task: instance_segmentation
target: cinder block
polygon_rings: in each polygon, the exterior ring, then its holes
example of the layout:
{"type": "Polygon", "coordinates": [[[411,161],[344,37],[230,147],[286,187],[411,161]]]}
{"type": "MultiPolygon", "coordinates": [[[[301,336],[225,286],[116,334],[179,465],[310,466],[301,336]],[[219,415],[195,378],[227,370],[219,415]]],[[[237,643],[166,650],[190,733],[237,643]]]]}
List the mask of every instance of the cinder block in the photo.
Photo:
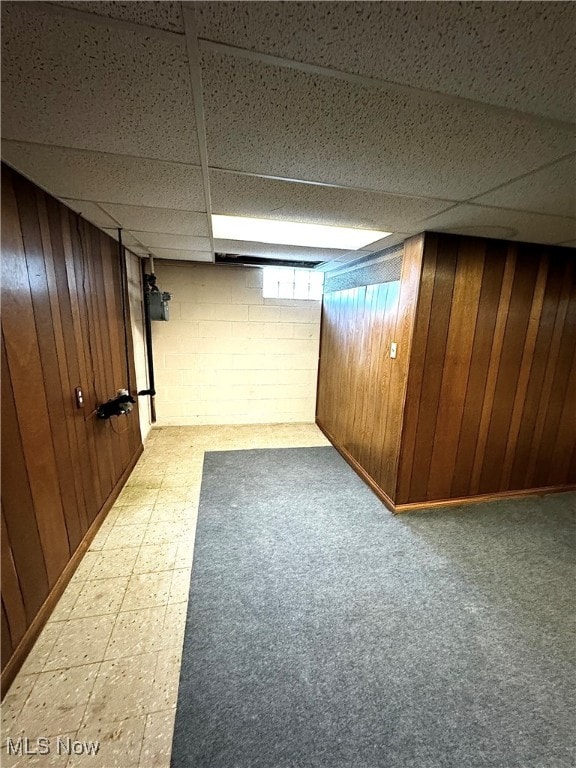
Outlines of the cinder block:
{"type": "Polygon", "coordinates": [[[293,326],[293,334],[294,338],[318,340],[320,335],[320,322],[316,323],[295,323],[293,326]]]}
{"type": "Polygon", "coordinates": [[[281,322],[301,323],[312,324],[320,322],[320,308],[300,307],[283,307],[281,310],[281,322]]]}
{"type": "Polygon", "coordinates": [[[231,291],[231,304],[262,305],[264,300],[263,299],[261,289],[244,287],[240,289],[231,291]]]}
{"type": "Polygon", "coordinates": [[[266,322],[273,323],[280,322],[281,318],[281,314],[280,307],[272,306],[249,306],[249,320],[257,322],[266,322]]]}
{"type": "Polygon", "coordinates": [[[231,323],[227,321],[211,320],[207,320],[203,321],[200,321],[198,325],[198,336],[202,338],[226,338],[231,336],[231,323]]]}

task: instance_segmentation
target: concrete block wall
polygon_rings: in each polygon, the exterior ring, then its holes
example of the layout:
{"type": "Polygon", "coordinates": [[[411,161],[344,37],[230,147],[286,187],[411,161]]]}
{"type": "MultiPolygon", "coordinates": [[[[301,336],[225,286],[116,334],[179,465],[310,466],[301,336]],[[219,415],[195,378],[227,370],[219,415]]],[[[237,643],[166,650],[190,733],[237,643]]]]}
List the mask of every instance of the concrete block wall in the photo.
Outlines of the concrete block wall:
{"type": "Polygon", "coordinates": [[[319,344],[321,301],[263,299],[262,293],[262,269],[256,268],[207,265],[187,262],[178,263],[155,260],[155,270],[159,288],[172,294],[169,322],[153,322],[153,341],[157,392],[156,403],[158,425],[314,422],[319,344]]]}

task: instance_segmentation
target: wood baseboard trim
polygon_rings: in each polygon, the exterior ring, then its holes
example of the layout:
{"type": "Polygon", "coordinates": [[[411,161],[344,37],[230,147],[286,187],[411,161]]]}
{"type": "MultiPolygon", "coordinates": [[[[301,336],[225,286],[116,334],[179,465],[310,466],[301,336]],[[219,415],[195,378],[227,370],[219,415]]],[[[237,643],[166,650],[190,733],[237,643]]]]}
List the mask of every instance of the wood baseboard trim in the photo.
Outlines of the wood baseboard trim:
{"type": "Polygon", "coordinates": [[[358,462],[334,437],[321,423],[317,418],[316,424],[333,446],[360,477],[373,491],[391,512],[395,512],[395,506],[393,501],[388,495],[374,480],[358,462]]]}
{"type": "Polygon", "coordinates": [[[551,486],[528,489],[505,491],[488,494],[431,501],[415,502],[396,504],[356,460],[317,419],[316,424],[335,448],[362,479],[394,514],[404,514],[412,512],[430,510],[443,507],[465,506],[494,501],[552,494],[576,491],[576,485],[551,486]]]}
{"type": "Polygon", "coordinates": [[[92,523],[28,628],[2,672],[1,677],[1,697],[4,698],[21,667],[67,586],[110,509],[118,497],[129,476],[143,452],[143,447],[141,444],[112,490],[98,514],[92,523]]]}
{"type": "Polygon", "coordinates": [[[576,485],[567,485],[565,486],[551,486],[528,489],[516,490],[466,497],[462,497],[433,501],[413,502],[395,505],[395,512],[401,514],[416,511],[423,511],[443,507],[464,506],[482,503],[535,496],[539,496],[567,492],[576,491],[576,485]]]}

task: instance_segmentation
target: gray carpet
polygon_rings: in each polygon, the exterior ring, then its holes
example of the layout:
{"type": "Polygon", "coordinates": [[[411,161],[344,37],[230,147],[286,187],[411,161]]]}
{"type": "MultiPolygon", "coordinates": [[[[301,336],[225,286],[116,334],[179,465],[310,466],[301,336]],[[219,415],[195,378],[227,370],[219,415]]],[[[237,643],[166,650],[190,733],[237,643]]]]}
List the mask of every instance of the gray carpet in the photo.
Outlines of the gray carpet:
{"type": "Polygon", "coordinates": [[[206,454],[172,757],[172,768],[569,768],[575,766],[575,670],[574,666],[575,494],[568,494],[393,517],[332,448],[216,452],[206,454]]]}

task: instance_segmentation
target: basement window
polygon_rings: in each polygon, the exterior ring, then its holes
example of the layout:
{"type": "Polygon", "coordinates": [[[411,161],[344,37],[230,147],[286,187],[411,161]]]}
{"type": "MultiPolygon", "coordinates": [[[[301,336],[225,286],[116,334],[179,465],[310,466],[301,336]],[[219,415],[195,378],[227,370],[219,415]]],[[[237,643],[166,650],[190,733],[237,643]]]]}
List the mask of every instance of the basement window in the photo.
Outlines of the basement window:
{"type": "Polygon", "coordinates": [[[280,267],[263,267],[263,298],[309,300],[321,300],[323,289],[324,273],[308,269],[280,267]]]}

